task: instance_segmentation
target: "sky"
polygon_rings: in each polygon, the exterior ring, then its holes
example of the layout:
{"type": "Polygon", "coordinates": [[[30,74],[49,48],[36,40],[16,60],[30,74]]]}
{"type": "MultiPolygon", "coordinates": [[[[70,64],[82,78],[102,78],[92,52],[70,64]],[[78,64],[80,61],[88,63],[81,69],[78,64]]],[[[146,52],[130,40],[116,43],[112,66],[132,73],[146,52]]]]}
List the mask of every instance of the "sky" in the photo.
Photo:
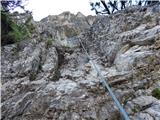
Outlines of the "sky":
{"type": "Polygon", "coordinates": [[[33,15],[34,20],[38,21],[45,17],[47,17],[49,15],[57,15],[65,11],[70,11],[72,13],[77,14],[75,13],[80,12],[85,15],[95,15],[94,11],[91,11],[91,6],[89,4],[89,0],[29,0],[29,1],[25,8],[28,10],[31,10],[33,15]]]}
{"type": "MultiPolygon", "coordinates": [[[[49,15],[56,15],[60,14],[65,11],[69,11],[74,14],[77,14],[77,12],[80,12],[85,15],[95,15],[95,11],[91,11],[91,7],[89,3],[90,2],[94,2],[94,3],[98,1],[100,2],[100,0],[28,0],[28,1],[25,7],[26,10],[32,11],[32,14],[35,21],[39,21],[44,18],[48,16],[49,15]]],[[[105,0],[107,4],[107,2],[110,0],[105,0]]],[[[19,12],[22,11],[17,8],[19,12]]],[[[104,9],[103,6],[102,9],[104,9]]],[[[16,9],[15,11],[17,11],[16,9]]]]}

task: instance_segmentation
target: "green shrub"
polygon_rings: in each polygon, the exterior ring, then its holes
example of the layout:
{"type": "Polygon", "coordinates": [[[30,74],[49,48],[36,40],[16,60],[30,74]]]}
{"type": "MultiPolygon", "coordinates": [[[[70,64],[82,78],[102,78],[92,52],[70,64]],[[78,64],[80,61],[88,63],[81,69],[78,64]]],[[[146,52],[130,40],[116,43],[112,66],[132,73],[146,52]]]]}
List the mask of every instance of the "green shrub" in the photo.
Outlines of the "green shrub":
{"type": "Polygon", "coordinates": [[[12,22],[11,27],[12,29],[13,30],[9,32],[8,35],[9,36],[16,42],[18,42],[22,40],[24,38],[25,38],[26,35],[25,34],[22,28],[21,30],[21,27],[17,26],[16,23],[12,22]]]}
{"type": "Polygon", "coordinates": [[[30,15],[25,22],[26,25],[30,23],[33,18],[31,15],[30,15]]]}
{"type": "Polygon", "coordinates": [[[55,74],[51,80],[54,81],[58,81],[60,79],[61,75],[60,69],[59,71],[58,68],[55,72],[55,74]]]}
{"type": "Polygon", "coordinates": [[[9,13],[1,12],[1,21],[2,35],[1,33],[2,40],[1,38],[2,45],[12,44],[20,41],[28,37],[29,37],[29,32],[28,34],[27,28],[26,28],[22,25],[17,25],[17,24],[10,16],[9,18],[9,13]]]}
{"type": "Polygon", "coordinates": [[[46,48],[49,48],[52,44],[54,40],[55,39],[53,39],[49,37],[46,42],[46,48]]]}
{"type": "Polygon", "coordinates": [[[154,98],[160,99],[160,88],[155,88],[152,92],[152,96],[156,97],[154,98]]]}
{"type": "Polygon", "coordinates": [[[33,19],[32,15],[30,15],[25,22],[25,26],[26,26],[29,32],[29,33],[33,33],[37,30],[36,29],[31,20],[33,19]]]}
{"type": "Polygon", "coordinates": [[[29,79],[32,81],[36,80],[37,75],[35,73],[31,73],[33,74],[30,74],[29,79]]]}

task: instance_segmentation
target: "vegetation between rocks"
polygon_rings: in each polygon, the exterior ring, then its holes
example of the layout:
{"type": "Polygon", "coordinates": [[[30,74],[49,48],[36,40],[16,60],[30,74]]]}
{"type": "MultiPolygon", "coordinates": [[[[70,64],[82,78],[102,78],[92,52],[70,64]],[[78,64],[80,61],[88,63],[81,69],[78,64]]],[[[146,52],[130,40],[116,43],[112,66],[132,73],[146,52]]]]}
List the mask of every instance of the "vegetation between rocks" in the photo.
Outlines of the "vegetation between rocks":
{"type": "Polygon", "coordinates": [[[155,88],[152,92],[152,96],[156,97],[154,98],[160,99],[160,88],[155,88]]]}
{"type": "Polygon", "coordinates": [[[2,38],[1,37],[2,41],[2,46],[4,45],[11,44],[15,43],[27,38],[28,36],[29,38],[29,33],[26,28],[23,27],[25,26],[19,25],[15,22],[9,17],[9,13],[3,12],[1,12],[1,24],[2,28],[1,26],[2,30],[1,36],[2,38]]]}

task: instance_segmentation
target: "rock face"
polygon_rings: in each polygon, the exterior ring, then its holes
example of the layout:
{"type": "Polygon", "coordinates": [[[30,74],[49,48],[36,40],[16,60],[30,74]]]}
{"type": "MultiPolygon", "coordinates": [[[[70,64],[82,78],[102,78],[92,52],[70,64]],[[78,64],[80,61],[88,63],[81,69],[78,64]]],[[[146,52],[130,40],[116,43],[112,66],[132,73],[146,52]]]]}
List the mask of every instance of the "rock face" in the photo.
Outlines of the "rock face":
{"type": "Polygon", "coordinates": [[[56,16],[50,16],[35,24],[37,28],[37,34],[32,39],[15,44],[4,46],[2,48],[1,66],[2,78],[2,86],[1,90],[2,96],[2,119],[5,120],[120,120],[122,119],[117,107],[115,105],[110,96],[100,84],[96,71],[94,70],[90,61],[85,54],[78,40],[81,40],[87,49],[90,56],[102,74],[108,81],[118,99],[125,109],[131,119],[136,120],[160,120],[160,101],[157,93],[153,95],[152,91],[156,88],[160,88],[160,6],[158,5],[141,8],[132,8],[107,16],[99,16],[95,17],[91,16],[86,17],[79,13],[76,15],[66,12],[56,16]]]}
{"type": "Polygon", "coordinates": [[[94,16],[90,16],[86,17],[82,14],[81,13],[77,13],[77,15],[72,14],[69,12],[63,12],[62,14],[54,16],[49,16],[43,19],[39,22],[37,24],[38,30],[42,37],[45,38],[52,38],[52,39],[60,44],[68,46],[71,44],[67,42],[70,41],[67,39],[70,39],[78,35],[82,32],[90,28],[91,24],[92,25],[95,18],[94,16]]]}

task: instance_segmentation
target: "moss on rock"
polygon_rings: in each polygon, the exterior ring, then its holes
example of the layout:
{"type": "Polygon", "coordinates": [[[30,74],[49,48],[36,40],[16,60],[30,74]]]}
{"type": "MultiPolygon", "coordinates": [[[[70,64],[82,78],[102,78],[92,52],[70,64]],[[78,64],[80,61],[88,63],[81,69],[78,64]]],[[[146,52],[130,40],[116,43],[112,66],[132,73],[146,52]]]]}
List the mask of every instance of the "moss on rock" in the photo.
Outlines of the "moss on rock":
{"type": "Polygon", "coordinates": [[[156,97],[154,98],[160,99],[160,88],[155,88],[152,92],[152,96],[156,97]]]}

